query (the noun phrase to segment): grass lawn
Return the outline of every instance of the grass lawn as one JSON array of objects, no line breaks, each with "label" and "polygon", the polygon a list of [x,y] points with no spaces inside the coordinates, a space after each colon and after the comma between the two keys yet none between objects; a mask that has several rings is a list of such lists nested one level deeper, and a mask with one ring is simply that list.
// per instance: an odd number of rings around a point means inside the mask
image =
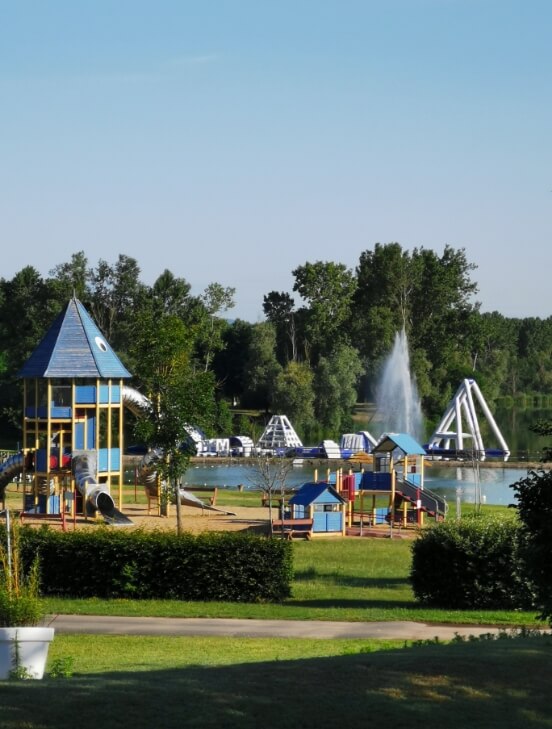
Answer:
[{"label": "grass lawn", "polygon": [[[218,638],[214,637],[104,636],[58,634],[51,645],[47,672],[59,661],[70,660],[74,666],[71,678],[0,682],[0,729],[120,729],[227,728],[254,729],[317,729],[364,726],[400,729],[463,729],[467,726],[504,729],[552,727],[552,708],[547,694],[552,678],[552,636],[448,643],[409,644],[394,641]],[[278,605],[240,605],[224,603],[182,603],[174,601],[112,601],[48,599],[50,612],[161,616],[359,620],[413,619],[439,623],[538,625],[533,614],[502,611],[442,611],[423,608],[415,602],[408,582],[410,541],[366,538],[317,540],[294,543],[293,597]]]},{"label": "grass lawn", "polygon": [[390,620],[417,620],[426,622],[491,625],[538,625],[534,613],[507,611],[471,611],[439,610],[422,606],[415,601],[408,581],[411,543],[405,540],[373,539],[364,538],[299,541],[294,543],[294,559],[295,575],[292,586],[292,597],[281,604],[272,605],[252,604],[116,600],[111,601],[89,600],[47,599],[47,610],[52,613],[70,613],[186,617],[335,620],[371,621]]},{"label": "grass lawn", "polygon": [[552,637],[413,646],[394,649],[367,641],[204,638],[180,638],[58,635],[50,647],[50,667],[57,658],[73,658],[75,674],[69,679],[0,683],[0,726],[4,729],[113,729],[124,727],[137,729],[197,727],[201,728],[284,729],[368,726],[416,729],[463,729],[469,726],[501,729],[552,727],[552,707],[548,695],[552,674]]}]

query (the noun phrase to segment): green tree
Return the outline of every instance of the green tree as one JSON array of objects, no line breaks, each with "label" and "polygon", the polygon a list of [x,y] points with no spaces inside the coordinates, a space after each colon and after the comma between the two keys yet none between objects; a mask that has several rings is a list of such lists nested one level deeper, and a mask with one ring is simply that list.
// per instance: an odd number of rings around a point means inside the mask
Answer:
[{"label": "green tree", "polygon": [[89,275],[88,260],[83,250],[71,255],[71,261],[56,265],[48,274],[53,279],[52,283],[57,291],[60,304],[62,306],[66,304],[68,300],[74,296],[83,302],[87,301],[89,291],[88,282]]},{"label": "green tree", "polygon": [[213,361],[213,369],[222,392],[233,404],[239,403],[249,386],[247,369],[248,363],[248,355],[254,335],[254,325],[238,319],[228,326],[222,334],[223,347],[216,352]]},{"label": "green tree", "polygon": [[305,430],[311,426],[314,418],[314,395],[313,384],[314,376],[310,366],[306,363],[290,362],[278,375],[275,382],[272,407],[273,412],[285,413],[295,426],[296,430]]},{"label": "green tree", "polygon": [[95,269],[89,270],[90,292],[89,306],[91,314],[100,329],[115,350],[119,353],[127,352],[131,347],[131,340],[134,330],[133,320],[136,312],[142,308],[143,299],[146,293],[146,287],[140,280],[140,269],[136,260],[128,256],[120,254],[115,264],[111,265],[104,260],[100,259]]},{"label": "green tree", "polygon": [[155,281],[150,292],[151,300],[154,311],[157,315],[171,315],[176,316],[185,321],[189,318],[191,294],[191,285],[183,278],[178,278],[166,268],[161,275]]},{"label": "green tree", "polygon": [[295,361],[298,357],[298,350],[296,326],[296,317],[294,311],[294,300],[288,293],[272,291],[264,297],[263,304],[263,310],[268,321],[272,323],[276,328],[277,336],[278,358],[281,364],[285,364],[289,361]]},{"label": "green tree", "polygon": [[197,337],[196,348],[204,370],[207,371],[212,368],[212,362],[214,355],[224,347],[224,332],[228,326],[228,322],[220,316],[234,307],[235,288],[225,287],[217,283],[210,283],[200,297],[203,308],[203,315],[197,323]]},{"label": "green tree", "polygon": [[350,317],[353,297],[356,287],[356,281],[352,272],[343,264],[320,261],[297,267],[292,273],[295,278],[294,290],[307,302],[303,325],[304,335],[311,352],[311,363],[316,363],[319,356],[329,353],[333,348],[346,334],[345,324]]},{"label": "green tree", "polygon": [[152,315],[151,311],[146,311],[136,318],[133,342],[133,354],[140,367],[136,373],[152,404],[151,409],[137,420],[136,435],[151,449],[160,453],[158,465],[159,472],[166,485],[166,496],[172,496],[176,503],[178,532],[182,531],[182,520],[179,493],[179,481],[189,464],[190,450],[183,447],[187,440],[190,426],[212,428],[215,415],[214,382],[211,373],[197,372],[192,368],[190,355],[193,347],[193,341],[183,322],[177,316],[167,315],[160,318]]},{"label": "green tree", "polygon": [[261,322],[252,326],[252,335],[248,351],[246,355],[246,363],[244,369],[245,379],[247,388],[243,394],[243,406],[248,407],[257,407],[268,412],[272,405],[276,380],[283,369],[276,359],[275,351],[276,347],[276,334],[274,326],[267,322]]},{"label": "green tree", "polygon": [[340,345],[328,357],[321,357],[315,371],[314,382],[315,399],[314,403],[315,413],[322,426],[326,429],[335,437],[345,430],[350,429],[352,422],[351,415],[357,400],[357,387],[359,378],[363,371],[363,367],[357,350],[349,345]]},{"label": "green tree", "polygon": [[[531,431],[539,435],[548,437],[552,435],[552,421],[547,419],[540,419],[530,427]],[[544,446],[542,454],[542,462],[548,462],[552,461],[552,446]]]}]

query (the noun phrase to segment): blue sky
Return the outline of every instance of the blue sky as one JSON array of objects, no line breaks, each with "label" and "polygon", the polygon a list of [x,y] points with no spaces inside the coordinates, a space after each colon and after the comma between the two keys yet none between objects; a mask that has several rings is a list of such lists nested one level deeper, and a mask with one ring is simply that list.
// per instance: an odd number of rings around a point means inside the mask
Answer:
[{"label": "blue sky", "polygon": [[0,275],[8,278],[31,263],[44,275],[82,249],[93,266],[101,258],[114,263],[120,252],[138,259],[144,281],[151,284],[165,268],[186,279],[198,294],[212,281],[236,288],[236,305],[230,314],[253,322],[262,319],[262,296],[272,290],[293,292],[292,270],[308,261],[337,261],[354,269],[363,250],[396,240],[405,248],[464,248],[474,265],[483,311],[497,310],[508,316],[551,316],[552,244],[552,52],[551,48],[552,4],[549,0],[137,0],[52,0],[0,0],[0,235],[3,253]]}]

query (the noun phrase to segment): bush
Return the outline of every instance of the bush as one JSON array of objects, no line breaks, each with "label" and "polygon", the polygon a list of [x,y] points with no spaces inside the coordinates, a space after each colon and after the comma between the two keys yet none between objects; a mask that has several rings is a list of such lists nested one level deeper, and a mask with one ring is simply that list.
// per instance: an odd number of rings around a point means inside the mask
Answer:
[{"label": "bush", "polygon": [[527,476],[512,485],[517,501],[517,511],[523,527],[524,538],[522,552],[522,556],[525,562],[527,571],[535,586],[536,604],[540,611],[540,618],[552,620],[552,471],[530,471]]},{"label": "bush", "polygon": [[455,521],[443,522],[425,530],[412,546],[412,564],[410,578],[415,597],[423,603],[441,608],[464,609],[527,609],[533,606],[532,589],[522,564],[520,550],[523,539],[521,525],[516,518],[477,516]]},{"label": "bush", "polygon": [[28,527],[22,530],[22,548],[28,562],[38,553],[41,565],[41,583],[43,594],[79,597],[195,600],[199,601],[276,602],[289,596],[292,576],[292,545],[282,540],[270,540],[255,535],[209,533],[198,535],[180,534],[164,531],[121,531],[100,527],[95,531],[80,530],[64,533],[45,527],[38,529]]}]

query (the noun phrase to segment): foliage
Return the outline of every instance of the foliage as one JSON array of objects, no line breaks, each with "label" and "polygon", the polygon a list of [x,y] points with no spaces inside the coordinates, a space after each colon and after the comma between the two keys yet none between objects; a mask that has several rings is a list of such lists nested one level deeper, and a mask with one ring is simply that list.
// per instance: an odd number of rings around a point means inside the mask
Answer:
[{"label": "foliage", "polygon": [[63,678],[64,679],[72,677],[74,670],[74,660],[72,656],[59,656],[51,661],[48,674],[50,678],[57,679]]},{"label": "foliage", "polygon": [[211,426],[215,417],[214,387],[211,372],[195,372],[190,359],[193,343],[190,333],[179,317],[172,315],[155,316],[151,310],[145,310],[136,319],[132,350],[136,361],[140,363],[138,374],[152,404],[151,408],[140,417],[136,425],[136,436],[152,450],[159,454],[156,465],[165,485],[163,500],[165,504],[172,498],[177,503],[178,530],[181,530],[180,500],[176,498],[179,480],[185,471],[192,451],[184,446],[189,439],[190,427]]},{"label": "foliage", "polygon": [[43,617],[43,609],[39,591],[39,561],[37,556],[32,560],[28,569],[24,569],[21,540],[21,528],[18,521],[12,519],[9,527],[0,529],[0,627],[36,626]]},{"label": "foliage", "polygon": [[40,529],[26,529],[22,532],[26,554],[40,554],[42,568],[42,582],[44,594],[77,597],[163,599],[241,602],[280,601],[289,595],[292,572],[292,558],[291,545],[257,536],[231,533],[177,534],[167,531],[139,531],[123,532],[105,528],[92,532],[81,530],[63,533],[44,527]]},{"label": "foliage", "polygon": [[529,576],[533,583],[536,595],[536,604],[540,610],[542,619],[547,619],[552,623],[552,471],[530,471],[527,476],[512,485],[516,500],[516,509],[523,527],[525,537],[522,554]]},{"label": "foliage", "polygon": [[[531,431],[539,435],[546,436],[552,436],[552,421],[540,419],[530,427]],[[542,462],[552,461],[552,446],[544,446],[542,454]]]},{"label": "foliage", "polygon": [[350,346],[344,344],[336,347],[328,356],[321,357],[316,369],[314,383],[316,417],[330,433],[335,438],[339,438],[340,434],[351,428],[352,421],[351,414],[357,401],[357,389],[362,367],[357,350]]},{"label": "foliage", "polygon": [[[300,429],[304,433],[335,437],[350,422],[351,402],[373,398],[381,362],[390,349],[396,332],[405,325],[409,340],[411,365],[423,400],[424,416],[436,421],[461,378],[475,376],[490,405],[500,396],[518,397],[520,393],[552,394],[552,317],[513,319],[494,312],[482,314],[476,301],[477,286],[472,277],[475,267],[467,258],[464,250],[445,246],[440,253],[423,247],[406,250],[396,241],[361,251],[355,272],[337,261],[308,261],[293,270],[293,290],[302,298],[298,308],[290,293],[271,291],[262,300],[266,321],[252,323],[224,318],[234,305],[235,289],[211,282],[199,296],[192,296],[190,283],[166,269],[150,287],[142,282],[139,264],[134,258],[119,254],[113,263],[101,259],[92,266],[82,250],[55,266],[44,279],[33,266],[26,266],[9,280],[0,278],[0,404],[2,436],[12,441],[20,440],[22,397],[16,374],[72,294],[79,297],[125,365],[143,383],[144,348],[136,347],[135,337],[146,317],[157,323],[168,317],[179,321],[187,337],[187,360],[190,371],[205,373],[211,401],[221,400],[273,414],[282,403],[290,362],[312,372],[315,422],[308,407]],[[206,430],[227,436],[228,417],[214,418],[210,407]],[[295,388],[298,378],[290,378]]]},{"label": "foliage", "polygon": [[286,414],[295,425],[298,430],[306,428],[313,421],[314,413],[313,372],[307,363],[290,362],[278,375],[274,384],[274,392],[272,402],[272,407],[275,412]]},{"label": "foliage", "polygon": [[346,337],[345,323],[350,317],[351,305],[356,286],[354,275],[345,265],[332,262],[308,263],[291,271],[295,279],[294,289],[309,304],[304,313],[303,334],[310,356],[311,364],[316,365],[319,356],[330,352],[341,338]]},{"label": "foliage", "polygon": [[412,546],[412,564],[410,578],[415,597],[423,603],[440,607],[461,609],[492,608],[512,609],[529,608],[533,603],[531,585],[525,574],[519,551],[524,538],[518,520],[495,517],[478,516],[464,518],[458,521],[443,522],[424,530]]}]

